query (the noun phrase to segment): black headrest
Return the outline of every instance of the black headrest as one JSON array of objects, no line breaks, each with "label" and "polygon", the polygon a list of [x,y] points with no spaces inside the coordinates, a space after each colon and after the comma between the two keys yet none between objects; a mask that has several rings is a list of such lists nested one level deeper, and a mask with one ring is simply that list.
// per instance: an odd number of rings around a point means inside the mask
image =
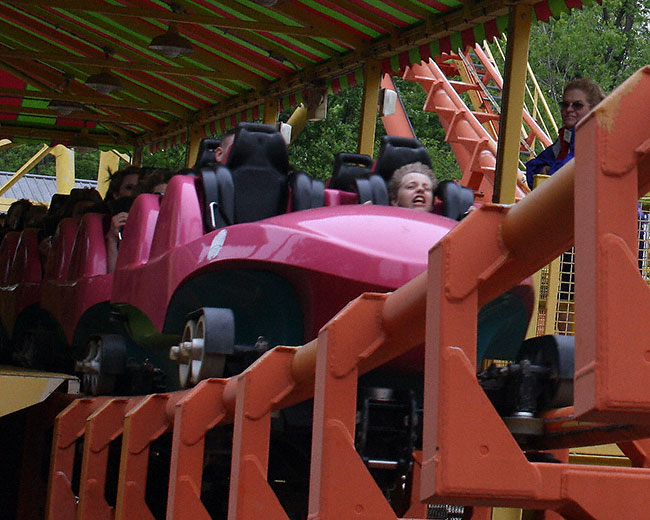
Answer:
[{"label": "black headrest", "polygon": [[221,140],[216,138],[203,138],[199,145],[196,161],[194,165],[194,169],[197,170],[206,166],[213,165],[216,163],[215,153],[217,148],[221,145]]},{"label": "black headrest", "polygon": [[253,123],[238,123],[233,144],[228,154],[227,166],[232,172],[244,164],[250,167],[257,167],[272,168],[285,174],[289,171],[288,152],[284,139],[275,126]]},{"label": "black headrest", "polygon": [[51,200],[48,212],[48,214],[53,214],[60,210],[65,204],[70,195],[66,194],[61,194],[57,193],[53,194]]},{"label": "black headrest", "polygon": [[277,215],[285,212],[287,207],[288,183],[288,172],[289,168],[287,147],[284,139],[275,126],[250,123],[240,123],[237,127],[233,144],[228,155],[227,167],[233,176],[235,223],[251,222]]},{"label": "black headrest", "polygon": [[451,180],[446,180],[439,183],[436,189],[435,195],[443,202],[442,209],[442,214],[447,217],[456,220],[460,220],[466,216],[468,210],[474,203],[474,193],[472,189],[460,185]]},{"label": "black headrest", "polygon": [[384,136],[381,142],[381,146],[374,170],[374,173],[379,175],[388,183],[395,170],[407,164],[420,162],[430,167],[432,166],[431,159],[425,147],[417,139],[393,136]]},{"label": "black headrest", "polygon": [[336,154],[332,176],[329,187],[333,189],[337,189],[352,192],[356,191],[355,179],[366,177],[369,175],[373,161],[371,157],[367,155],[341,152]]}]

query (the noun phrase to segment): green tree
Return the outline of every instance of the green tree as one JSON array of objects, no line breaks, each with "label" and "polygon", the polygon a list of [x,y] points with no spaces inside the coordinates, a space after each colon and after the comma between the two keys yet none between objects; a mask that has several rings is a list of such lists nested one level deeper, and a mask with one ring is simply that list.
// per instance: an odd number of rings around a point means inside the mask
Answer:
[{"label": "green tree", "polygon": [[549,100],[560,101],[563,87],[568,81],[580,77],[590,77],[609,93],[642,66],[650,63],[650,46],[648,42],[648,31],[650,27],[650,4],[645,0],[608,0],[601,5],[591,5],[582,10],[575,10],[570,14],[564,14],[548,23],[539,23],[532,27],[529,62]]},{"label": "green tree", "polygon": [[[293,167],[326,180],[331,175],[335,154],[341,152],[356,153],[358,144],[358,133],[361,114],[362,87],[352,87],[328,99],[328,116],[324,121],[310,122],[290,148],[290,160]],[[426,93],[419,85],[397,79],[397,86],[417,137],[428,150],[431,156],[434,170],[440,179],[460,178],[460,171],[449,146],[444,140],[444,132],[436,115],[422,111],[426,98]],[[376,135],[373,157],[377,156],[382,138],[386,133],[378,116],[376,124]],[[287,120],[294,109],[290,109],[281,115],[282,120]]]}]

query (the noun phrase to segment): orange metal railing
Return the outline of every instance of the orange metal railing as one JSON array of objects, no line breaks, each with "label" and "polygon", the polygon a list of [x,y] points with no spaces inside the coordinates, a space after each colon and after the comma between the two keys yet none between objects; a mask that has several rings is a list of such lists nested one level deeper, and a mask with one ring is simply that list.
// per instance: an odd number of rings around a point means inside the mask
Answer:
[{"label": "orange metal railing", "polygon": [[[49,519],[87,518],[152,519],[144,492],[150,445],[165,432],[173,432],[166,518],[209,519],[200,497],[205,436],[215,426],[234,423],[229,506],[229,519],[288,518],[267,480],[271,411],[314,396],[314,408],[309,496],[309,519],[393,519],[397,518],[354,448],[357,378],[424,341],[426,345],[423,452],[415,455],[416,481],[409,517],[425,517],[427,502],[488,506],[497,505],[554,510],[572,519],[617,518],[623,509],[630,518],[645,518],[650,502],[647,441],[634,441],[649,435],[650,397],[650,356],[646,347],[650,320],[638,318],[650,307],[650,290],[637,272],[636,200],[650,185],[650,66],[628,80],[579,124],[575,159],[515,206],[485,205],[470,215],[430,251],[429,270],[391,294],[366,294],[353,301],[322,329],[317,340],[300,348],[276,347],[240,375],[227,380],[207,380],[188,391],[135,398],[79,399],[57,418],[47,509]],[[576,361],[575,408],[552,412],[548,424],[557,429],[563,424],[583,428],[553,447],[619,441],[637,468],[603,467],[529,462],[475,379],[477,309],[556,257],[574,242],[574,182],[577,256],[576,301]],[[106,448],[121,433],[122,446],[116,507],[102,503],[101,481],[107,467]],[[84,457],[78,496],[72,486],[74,445],[84,436]],[[485,510],[474,509],[475,518],[486,518]],[[576,423],[575,418],[603,424]]]}]

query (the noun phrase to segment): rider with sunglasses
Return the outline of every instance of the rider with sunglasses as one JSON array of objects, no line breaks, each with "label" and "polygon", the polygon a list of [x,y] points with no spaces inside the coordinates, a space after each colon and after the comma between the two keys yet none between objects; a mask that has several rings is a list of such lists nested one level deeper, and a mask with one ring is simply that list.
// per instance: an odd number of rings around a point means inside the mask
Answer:
[{"label": "rider with sunglasses", "polygon": [[563,97],[560,107],[563,126],[558,132],[559,136],[555,142],[536,157],[526,163],[526,174],[528,185],[532,188],[535,175],[540,174],[552,175],[574,156],[575,126],[589,111],[605,97],[599,86],[591,80],[586,78],[570,81],[564,88]]}]

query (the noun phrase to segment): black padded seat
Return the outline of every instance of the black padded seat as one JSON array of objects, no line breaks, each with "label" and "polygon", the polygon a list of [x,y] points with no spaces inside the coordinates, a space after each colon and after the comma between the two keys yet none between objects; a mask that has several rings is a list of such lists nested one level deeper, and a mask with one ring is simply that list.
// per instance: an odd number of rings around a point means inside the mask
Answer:
[{"label": "black padded seat", "polygon": [[373,161],[369,155],[341,152],[335,155],[332,176],[330,181],[329,188],[352,192],[357,192],[356,180],[362,178],[367,178],[370,174]]},{"label": "black padded seat", "polygon": [[469,209],[474,203],[474,193],[472,189],[460,185],[450,180],[446,180],[439,183],[435,192],[435,196],[442,201],[442,214],[449,218],[460,221],[467,213]]},{"label": "black padded seat", "polygon": [[312,178],[303,172],[298,172],[292,171],[289,176],[289,183],[291,190],[291,211],[296,211],[315,208],[324,206],[325,194],[325,186],[323,182],[317,179]]},{"label": "black padded seat", "polygon": [[383,136],[379,153],[375,164],[374,173],[382,177],[387,184],[396,170],[405,165],[417,162],[424,164],[431,168],[432,164],[429,154],[425,147],[417,139],[393,136]]},{"label": "black padded seat", "polygon": [[227,162],[227,166],[231,173],[234,187],[234,218],[236,223],[253,222],[286,212],[288,191],[288,174],[289,168],[287,147],[283,137],[274,126],[254,123],[240,123],[237,128],[233,144],[230,150]]},{"label": "black padded seat", "polygon": [[384,181],[379,177],[371,172],[372,160],[369,156],[361,154],[355,154],[342,152],[335,155],[335,162],[331,181],[329,188],[358,193],[358,204],[364,204],[370,202],[377,205],[388,205],[389,201],[388,193]]},{"label": "black padded seat", "polygon": [[203,138],[200,142],[197,154],[197,158],[195,163],[193,169],[199,176],[200,170],[206,167],[214,167],[216,164],[216,150],[221,144],[221,140],[217,138]]}]

